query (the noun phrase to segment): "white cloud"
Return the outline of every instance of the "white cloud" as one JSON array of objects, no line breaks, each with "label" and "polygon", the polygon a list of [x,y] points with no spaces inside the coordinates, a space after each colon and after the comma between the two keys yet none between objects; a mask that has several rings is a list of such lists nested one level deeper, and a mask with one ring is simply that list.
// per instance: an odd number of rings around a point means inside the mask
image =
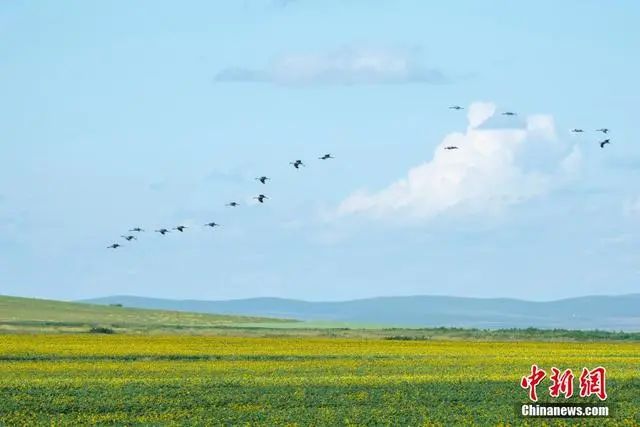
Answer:
[{"label": "white cloud", "polygon": [[287,85],[304,85],[313,84],[340,85],[373,84],[444,83],[446,79],[440,71],[422,66],[414,50],[375,48],[345,48],[325,53],[294,53],[283,55],[277,58],[266,69],[255,69],[235,66],[223,69],[215,76],[215,80],[221,82],[263,82]]},{"label": "white cloud", "polygon": [[484,123],[495,114],[496,107],[494,104],[486,102],[476,102],[471,105],[468,109],[467,117],[468,119],[469,125],[472,129],[478,127]]},{"label": "white cloud", "polygon": [[[557,140],[553,118],[547,115],[534,115],[524,119],[495,116],[496,108],[494,104],[479,101],[468,108],[468,127],[465,133],[455,132],[447,135],[435,150],[432,159],[409,170],[407,176],[375,194],[359,190],[341,203],[337,211],[337,215],[364,214],[376,217],[389,217],[422,220],[430,219],[441,214],[490,214],[500,212],[508,205],[522,202],[546,194],[578,173],[581,160],[581,152],[577,146],[571,147]],[[445,146],[458,146],[458,150],[444,150]]]},{"label": "white cloud", "polygon": [[574,145],[570,153],[561,161],[560,166],[565,175],[570,176],[576,176],[580,171],[583,161],[582,152],[579,145]]}]

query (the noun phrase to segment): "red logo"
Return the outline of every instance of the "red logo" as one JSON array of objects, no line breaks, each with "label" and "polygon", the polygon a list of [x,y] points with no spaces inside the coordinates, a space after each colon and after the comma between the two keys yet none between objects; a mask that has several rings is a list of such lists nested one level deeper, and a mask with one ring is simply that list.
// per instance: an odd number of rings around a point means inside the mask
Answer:
[{"label": "red logo", "polygon": [[580,397],[586,397],[596,394],[600,400],[604,400],[607,398],[606,387],[606,369],[603,367],[598,367],[590,371],[585,366],[580,377]]},{"label": "red logo", "polygon": [[534,402],[538,400],[536,389],[536,387],[545,377],[547,373],[543,370],[539,369],[537,365],[533,364],[531,368],[531,374],[528,376],[522,377],[520,386],[525,389],[529,389],[529,398]]},{"label": "red logo", "polygon": [[[603,367],[597,367],[591,370],[585,367],[583,369],[579,379],[579,397],[588,397],[595,394],[600,400],[607,400],[606,385],[606,369]],[[551,385],[548,389],[551,397],[556,398],[562,395],[566,398],[572,397],[574,392],[574,375],[570,368],[564,371],[552,366],[550,375]],[[520,383],[521,388],[528,390],[529,399],[535,402],[539,399],[536,388],[546,376],[546,372],[535,364],[531,366],[531,373],[527,376],[522,376]]]},{"label": "red logo", "polygon": [[552,373],[551,377],[552,384],[549,388],[551,398],[552,397],[559,397],[560,394],[564,394],[565,398],[570,398],[573,394],[573,385],[574,375],[570,369],[565,370],[561,375],[559,368],[551,367]]}]

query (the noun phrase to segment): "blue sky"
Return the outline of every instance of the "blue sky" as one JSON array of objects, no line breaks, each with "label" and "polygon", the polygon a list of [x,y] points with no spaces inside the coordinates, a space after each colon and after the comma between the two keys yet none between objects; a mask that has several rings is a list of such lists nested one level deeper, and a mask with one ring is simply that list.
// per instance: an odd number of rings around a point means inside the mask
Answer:
[{"label": "blue sky", "polygon": [[[3,2],[0,6],[0,229],[0,294],[69,299],[124,294],[162,297],[216,299],[269,296],[330,300],[387,295],[431,294],[545,300],[589,294],[637,293],[640,280],[640,151],[635,134],[640,94],[638,57],[640,5],[633,2],[604,3],[600,1],[444,2],[367,0],[317,2],[246,0],[234,2],[113,1],[109,2]],[[105,248],[134,225],[148,229],[139,240],[114,251]],[[161,236],[150,230],[184,223],[192,227],[184,233]],[[611,144],[600,150],[599,127],[610,127]],[[272,198],[257,207],[250,198],[261,192]],[[296,172],[287,162],[304,159],[308,167]],[[337,159],[321,163],[317,156],[331,151]],[[224,224],[217,230],[202,229],[208,220]],[[262,186],[252,178],[264,174],[273,180]],[[456,152],[441,149],[453,141],[462,145]],[[514,119],[499,115],[505,109],[519,112]],[[243,204],[234,210],[223,205],[233,199]],[[584,135],[571,135],[573,127],[585,128]],[[461,112],[447,109],[453,103],[466,107]]]}]

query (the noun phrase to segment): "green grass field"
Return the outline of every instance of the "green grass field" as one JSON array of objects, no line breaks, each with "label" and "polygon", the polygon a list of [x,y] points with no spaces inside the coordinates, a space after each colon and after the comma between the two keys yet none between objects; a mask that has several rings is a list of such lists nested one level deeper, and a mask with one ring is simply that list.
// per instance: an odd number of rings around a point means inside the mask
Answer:
[{"label": "green grass field", "polygon": [[0,296],[0,332],[9,333],[40,332],[86,332],[95,327],[108,327],[116,332],[139,333],[196,333],[222,326],[232,326],[238,324],[247,324],[258,325],[265,322],[275,326],[281,323],[292,323],[291,321],[242,316],[234,316],[140,309],[75,303],[16,297]]},{"label": "green grass field", "polygon": [[165,334],[243,336],[262,337],[271,336],[327,337],[384,339],[395,340],[457,340],[542,341],[640,341],[640,332],[629,332],[520,329],[489,330],[454,328],[393,328],[378,325],[320,321],[300,321],[281,319],[154,310],[74,303],[26,298],[0,296],[0,333],[85,333],[96,327],[108,328],[117,333],[140,334]]}]

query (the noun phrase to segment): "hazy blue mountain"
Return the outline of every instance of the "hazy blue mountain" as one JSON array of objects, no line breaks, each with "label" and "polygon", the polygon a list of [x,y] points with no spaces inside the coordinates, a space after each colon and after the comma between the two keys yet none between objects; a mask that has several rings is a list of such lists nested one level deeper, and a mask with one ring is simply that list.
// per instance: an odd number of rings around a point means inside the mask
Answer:
[{"label": "hazy blue mountain", "polygon": [[452,327],[501,328],[518,327],[624,330],[629,331],[640,331],[640,293],[620,296],[589,296],[546,302],[536,302],[511,299],[491,299],[433,296],[382,297],[336,302],[314,302],[277,298],[254,298],[222,301],[176,300],[126,296],[112,296],[81,301],[97,304],[122,304],[128,307],[148,308],[223,314],[233,314],[314,320],[383,324],[393,326],[432,327],[444,326]]}]

